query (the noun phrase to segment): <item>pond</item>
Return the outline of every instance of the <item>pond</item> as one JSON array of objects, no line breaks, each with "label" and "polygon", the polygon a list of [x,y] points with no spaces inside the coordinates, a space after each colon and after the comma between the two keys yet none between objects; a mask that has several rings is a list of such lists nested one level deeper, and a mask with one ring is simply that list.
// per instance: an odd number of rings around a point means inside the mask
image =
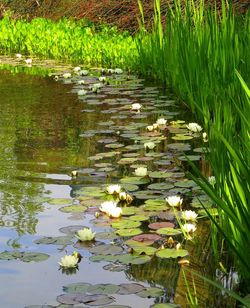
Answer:
[{"label": "pond", "polygon": [[[186,124],[193,121],[188,111],[180,107],[171,94],[165,92],[157,85],[147,84],[141,79],[118,70],[114,71],[86,70],[79,71],[66,68],[55,74],[45,76],[33,75],[18,71],[14,74],[2,68],[0,75],[1,110],[0,120],[0,255],[1,307],[151,307],[177,307],[174,303],[185,307],[187,303],[186,295],[187,287],[184,281],[181,263],[190,263],[189,267],[204,275],[208,274],[212,265],[208,244],[208,224],[198,198],[209,206],[210,202],[196,184],[185,177],[184,170],[188,169],[187,157],[199,165],[208,176],[209,169],[203,155],[205,146],[201,133],[195,133],[188,130]],[[183,232],[179,225],[181,218],[180,207],[172,207],[164,200],[174,194],[183,199],[182,210],[193,210],[200,216],[195,232]],[[190,285],[196,284],[198,300],[201,306],[211,299],[211,288],[202,280],[186,272]],[[58,263],[62,257],[75,251],[82,255],[81,262],[73,269],[60,268]],[[100,204],[114,199],[122,210],[122,217],[113,218],[100,211]],[[95,232],[95,241],[83,242],[77,240],[75,233],[87,226]],[[126,193],[126,201],[119,201],[116,196],[107,194],[106,189],[109,184],[119,184]],[[166,119],[167,123],[159,121],[158,127],[150,128],[158,119]],[[156,305],[160,303],[172,303],[172,306]],[[137,174],[146,170],[147,175]]]}]

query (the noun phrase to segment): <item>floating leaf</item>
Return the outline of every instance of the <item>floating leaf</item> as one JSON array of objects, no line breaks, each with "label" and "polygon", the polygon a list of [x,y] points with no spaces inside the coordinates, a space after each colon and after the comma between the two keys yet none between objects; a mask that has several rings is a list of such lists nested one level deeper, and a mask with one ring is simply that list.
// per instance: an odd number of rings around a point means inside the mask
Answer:
[{"label": "floating leaf", "polygon": [[163,238],[157,234],[142,234],[135,236],[131,238],[131,240],[142,243],[146,245],[150,245],[159,240]]},{"label": "floating leaf", "polygon": [[123,147],[124,145],[125,144],[117,143],[113,143],[109,144],[106,144],[105,147],[114,149]]},{"label": "floating leaf", "polygon": [[133,221],[138,221],[143,222],[141,221],[146,221],[150,218],[148,216],[144,215],[140,214],[142,215],[134,215],[127,218],[130,219]]},{"label": "floating leaf", "polygon": [[87,209],[87,207],[82,205],[70,205],[72,206],[68,206],[62,207],[59,209],[61,212],[68,213],[74,213],[85,212]]},{"label": "floating leaf", "polygon": [[115,245],[109,244],[102,244],[104,245],[99,245],[92,248],[89,251],[94,254],[105,255],[113,255],[121,253],[124,250],[120,247]]},{"label": "floating leaf", "polygon": [[34,252],[27,252],[9,251],[5,251],[1,253],[0,254],[0,259],[4,260],[8,260],[19,259],[24,262],[39,262],[47,260],[49,257],[49,255],[44,253]]},{"label": "floating leaf", "polygon": [[159,234],[163,235],[167,235],[171,236],[178,235],[182,233],[180,229],[176,229],[168,227],[163,227],[165,228],[161,228],[156,231]]},{"label": "floating leaf", "polygon": [[188,255],[188,251],[183,249],[170,249],[166,248],[168,249],[163,249],[157,252],[156,255],[161,258],[173,258],[184,257]]},{"label": "floating leaf", "polygon": [[90,306],[102,306],[114,302],[114,298],[106,295],[99,294],[93,295],[89,295],[78,293],[76,294],[63,294],[57,297],[57,301],[60,303],[68,305],[73,305],[82,303],[87,305]]},{"label": "floating leaf", "polygon": [[181,306],[179,305],[167,303],[162,303],[158,304],[155,304],[149,307],[152,308],[181,308]]},{"label": "floating leaf", "polygon": [[18,251],[5,251],[1,253],[0,254],[0,259],[3,260],[9,260],[20,259],[22,257],[23,253]]},{"label": "floating leaf", "polygon": [[74,234],[78,231],[84,228],[86,228],[86,226],[78,225],[73,225],[71,226],[63,227],[58,230],[61,232],[67,234]]},{"label": "floating leaf", "polygon": [[163,182],[161,183],[154,183],[149,185],[148,188],[148,189],[157,190],[168,190],[174,187],[172,184]]},{"label": "floating leaf", "polygon": [[34,241],[34,243],[38,244],[42,244],[49,245],[47,244],[60,245],[67,245],[72,244],[72,236],[59,236],[57,237],[44,237],[40,239]]},{"label": "floating leaf", "polygon": [[99,232],[101,233],[97,233],[95,236],[96,239],[111,240],[113,240],[118,237],[117,236],[114,232]]},{"label": "floating leaf", "polygon": [[88,293],[95,294],[113,294],[120,290],[120,287],[116,285],[112,284],[95,284],[97,285],[93,285],[88,288]]},{"label": "floating leaf", "polygon": [[177,140],[188,140],[193,139],[193,136],[188,135],[184,134],[176,134],[176,135],[172,137],[172,139]]},{"label": "floating leaf", "polygon": [[134,215],[136,213],[138,209],[135,207],[129,206],[131,207],[123,207],[122,210],[122,216],[127,216]]},{"label": "floating leaf", "polygon": [[174,228],[175,225],[173,223],[169,222],[154,222],[156,223],[152,223],[148,225],[149,228],[155,230],[162,228]]},{"label": "floating leaf", "polygon": [[148,184],[150,181],[150,179],[145,177],[125,177],[120,180],[120,182],[123,184],[130,184],[139,185]]},{"label": "floating leaf", "polygon": [[131,246],[133,249],[133,254],[144,255],[154,255],[154,253],[158,250],[154,247],[148,246],[141,246],[137,245],[139,246]]},{"label": "floating leaf", "polygon": [[73,283],[65,286],[63,286],[63,290],[64,292],[73,294],[80,293],[86,293],[88,289],[91,285],[92,284],[86,283]]},{"label": "floating leaf", "polygon": [[137,190],[140,188],[136,185],[127,183],[123,183],[122,187],[126,190],[132,192]]},{"label": "floating leaf", "polygon": [[163,171],[155,171],[153,172],[149,172],[149,177],[154,178],[167,178],[172,176],[172,173],[171,172]]},{"label": "floating leaf", "polygon": [[116,235],[117,234],[120,236],[126,237],[130,236],[134,236],[142,233],[142,230],[138,228],[133,228],[135,229],[120,229],[116,231]]},{"label": "floating leaf", "polygon": [[139,292],[140,292],[146,288],[142,285],[135,283],[124,283],[119,285],[120,289],[117,293],[121,295],[126,295],[135,294]]},{"label": "floating leaf", "polygon": [[184,181],[179,181],[174,183],[174,184],[176,187],[187,188],[192,188],[198,185],[192,180],[182,180]]},{"label": "floating leaf", "polygon": [[201,156],[199,155],[189,155],[185,156],[179,156],[178,159],[182,161],[197,161],[201,159]]},{"label": "floating leaf", "polygon": [[149,288],[148,288],[137,293],[136,295],[137,295],[143,298],[154,298],[159,297],[163,295],[164,295],[164,291],[162,289],[155,287],[151,287]]},{"label": "floating leaf", "polygon": [[147,190],[143,190],[141,191],[136,192],[133,194],[137,199],[144,200],[151,199],[155,199],[163,196],[163,192],[159,191]]},{"label": "floating leaf", "polygon": [[72,199],[56,198],[52,199],[51,199],[47,201],[49,204],[54,205],[63,205],[70,204],[72,203]]},{"label": "floating leaf", "polygon": [[187,143],[175,143],[171,144],[168,144],[167,147],[172,150],[177,151],[182,151],[180,152],[186,151],[190,151],[191,149],[191,145]]},{"label": "floating leaf", "polygon": [[126,270],[127,268],[127,266],[126,265],[118,264],[108,264],[104,266],[103,267],[104,270],[108,270],[112,272],[121,272]]},{"label": "floating leaf", "polygon": [[116,222],[112,223],[112,227],[118,229],[130,229],[139,227],[142,224],[138,221],[127,220],[129,219],[125,220],[123,220]]}]

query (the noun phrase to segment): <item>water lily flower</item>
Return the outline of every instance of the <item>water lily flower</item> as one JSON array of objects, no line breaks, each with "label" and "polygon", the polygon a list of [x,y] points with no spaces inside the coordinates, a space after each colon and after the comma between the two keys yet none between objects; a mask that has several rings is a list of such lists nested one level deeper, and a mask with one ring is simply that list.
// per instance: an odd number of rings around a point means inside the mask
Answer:
[{"label": "water lily flower", "polygon": [[106,77],[104,76],[100,76],[99,79],[100,82],[105,82],[106,81]]},{"label": "water lily flower", "polygon": [[122,212],[122,209],[119,207],[113,207],[115,208],[111,208],[107,213],[107,215],[113,218],[117,218],[121,216]]},{"label": "water lily flower", "polygon": [[85,81],[84,80],[80,80],[79,79],[78,84],[81,85],[85,84]]},{"label": "water lily flower", "polygon": [[63,75],[63,79],[64,78],[66,79],[71,78],[71,73],[64,73]]},{"label": "water lily flower", "polygon": [[189,123],[189,124],[185,126],[192,132],[197,133],[201,132],[203,128],[199,125],[196,123]]},{"label": "water lily flower", "polygon": [[29,58],[25,60],[25,63],[28,64],[32,64],[32,59]]},{"label": "water lily flower", "polygon": [[92,231],[90,228],[84,228],[84,229],[77,231],[76,236],[77,237],[79,241],[91,241],[95,238],[95,234],[97,233],[93,232]]},{"label": "water lily flower", "polygon": [[136,168],[134,172],[136,176],[143,177],[145,177],[146,176],[148,172],[146,167],[139,167],[137,168]]},{"label": "water lily flower", "polygon": [[87,94],[87,91],[83,89],[81,90],[79,90],[78,93],[79,96],[82,96]]},{"label": "water lily flower", "polygon": [[107,69],[107,73],[109,74],[113,74],[114,72],[114,70],[112,69]]},{"label": "water lily flower", "polygon": [[87,76],[89,72],[88,70],[80,70],[79,73],[79,75],[83,76]]},{"label": "water lily flower", "polygon": [[177,243],[175,247],[176,250],[179,250],[181,247],[181,243]]},{"label": "water lily flower", "polygon": [[152,132],[154,129],[153,125],[150,125],[146,127],[149,132]]},{"label": "water lily flower", "polygon": [[22,56],[20,53],[18,53],[15,55],[17,59],[18,57],[19,59],[23,57]]},{"label": "water lily flower", "polygon": [[74,72],[78,72],[82,70],[81,69],[78,65],[77,67],[74,67],[73,70]]},{"label": "water lily flower", "polygon": [[167,120],[163,118],[159,118],[156,122],[156,124],[161,125],[166,125],[167,121]]},{"label": "water lily flower", "polygon": [[59,76],[57,74],[54,78],[55,81],[58,81],[59,80]]},{"label": "water lily flower", "polygon": [[196,225],[188,223],[187,223],[182,226],[182,227],[184,231],[184,232],[188,233],[192,233],[196,231],[197,227],[196,229]]},{"label": "water lily flower", "polygon": [[175,207],[181,206],[181,205],[183,201],[183,199],[179,196],[170,196],[165,199],[170,206]]},{"label": "water lily flower", "polygon": [[215,176],[210,176],[208,177],[208,181],[213,187],[216,183],[216,179]]},{"label": "water lily flower", "polygon": [[114,71],[115,74],[122,74],[123,72],[123,70],[119,68],[116,68]]},{"label": "water lily flower", "polygon": [[76,177],[78,175],[78,171],[77,170],[73,170],[71,173],[72,177]]},{"label": "water lily flower", "polygon": [[208,142],[208,137],[206,132],[205,132],[202,134],[203,142]]},{"label": "water lily flower", "polygon": [[155,148],[156,144],[153,142],[148,142],[144,143],[144,148],[147,149],[151,150]]},{"label": "water lily flower", "polygon": [[193,211],[189,210],[185,210],[187,211],[183,211],[182,214],[182,218],[187,221],[195,221],[198,215]]},{"label": "water lily flower", "polygon": [[73,268],[77,266],[79,260],[77,256],[73,255],[67,255],[63,257],[62,257],[59,263],[59,265],[63,268]]},{"label": "water lily flower", "polygon": [[119,198],[121,201],[125,201],[127,198],[127,193],[125,192],[120,192],[119,194]]},{"label": "water lily flower", "polygon": [[156,123],[153,124],[153,129],[156,130],[159,128],[158,124]]},{"label": "water lily flower", "polygon": [[107,193],[112,195],[115,194],[119,194],[121,191],[121,186],[117,184],[115,185],[110,185],[106,187],[106,191]]},{"label": "water lily flower", "polygon": [[106,201],[102,203],[99,209],[100,209],[101,212],[107,213],[114,208],[118,207],[117,206],[117,203],[113,201]]},{"label": "water lily flower", "polygon": [[133,103],[131,106],[131,110],[134,111],[140,111],[140,110],[142,106],[141,104],[137,103]]}]

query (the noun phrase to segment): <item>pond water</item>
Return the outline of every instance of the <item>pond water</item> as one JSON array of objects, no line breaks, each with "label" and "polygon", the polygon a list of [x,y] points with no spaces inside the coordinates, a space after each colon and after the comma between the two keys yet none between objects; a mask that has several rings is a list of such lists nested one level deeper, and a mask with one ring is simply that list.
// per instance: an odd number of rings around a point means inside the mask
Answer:
[{"label": "pond water", "polygon": [[[72,77],[65,79],[58,73],[59,78],[39,76],[22,73],[14,74],[3,68],[0,72],[0,233],[0,307],[74,307],[135,307],[172,307],[155,304],[160,303],[174,303],[187,307],[186,291],[180,259],[190,262],[190,268],[206,275],[211,269],[206,220],[200,219],[191,241],[184,239],[176,217],[180,217],[180,210],[171,208],[164,198],[178,194],[184,199],[182,209],[191,209],[203,216],[197,195],[209,205],[209,202],[195,183],[185,178],[183,169],[188,168],[186,155],[203,169],[206,175],[209,168],[204,160],[202,147],[206,146],[201,135],[190,132],[186,127],[186,123],[193,122],[186,110],[181,110],[170,94],[163,93],[159,87],[145,84],[143,80],[120,72],[104,72],[108,82],[99,89],[101,71],[91,70],[87,76],[79,76],[71,70]],[[134,200],[129,204],[120,201],[119,205],[123,210],[121,218],[110,218],[98,210],[102,202],[117,198],[104,193],[108,184],[119,184]],[[194,279],[201,308],[209,299],[212,290],[202,280],[186,272],[190,285]],[[70,270],[59,268],[60,258],[77,250],[83,257],[77,268]],[[89,243],[76,241],[75,232],[84,227],[89,227],[96,232],[96,240]],[[154,239],[146,246],[135,238],[133,242],[125,242],[138,234],[154,234]],[[148,131],[147,126],[156,122],[160,118],[167,119],[167,124],[160,129]],[[147,168],[148,176],[134,176],[135,169],[142,166]],[[158,254],[166,248],[177,254],[172,258]],[[131,110],[132,103],[142,104],[140,112]],[[152,141],[156,147],[151,150],[144,145]],[[88,92],[84,95],[77,95],[80,88]],[[175,249],[178,242],[183,246],[179,249]],[[77,176],[72,175],[72,171],[77,171]],[[81,86],[78,80],[85,80]],[[156,222],[161,224],[149,225]]]}]

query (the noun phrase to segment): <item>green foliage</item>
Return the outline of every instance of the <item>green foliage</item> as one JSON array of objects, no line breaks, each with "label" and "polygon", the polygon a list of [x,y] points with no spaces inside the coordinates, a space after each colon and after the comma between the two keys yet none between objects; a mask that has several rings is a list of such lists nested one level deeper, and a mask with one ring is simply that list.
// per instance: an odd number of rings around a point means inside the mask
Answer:
[{"label": "green foliage", "polygon": [[133,38],[126,32],[119,32],[115,27],[99,26],[97,30],[93,25],[89,25],[82,21],[75,21],[64,18],[57,22],[42,18],[36,18],[29,22],[22,20],[13,20],[7,14],[0,22],[0,52],[11,53],[17,52],[31,56],[35,56],[47,58],[54,58],[76,63],[84,63],[84,65],[95,65],[109,67],[121,66],[125,68],[132,67],[138,62],[136,60],[138,55]]}]

